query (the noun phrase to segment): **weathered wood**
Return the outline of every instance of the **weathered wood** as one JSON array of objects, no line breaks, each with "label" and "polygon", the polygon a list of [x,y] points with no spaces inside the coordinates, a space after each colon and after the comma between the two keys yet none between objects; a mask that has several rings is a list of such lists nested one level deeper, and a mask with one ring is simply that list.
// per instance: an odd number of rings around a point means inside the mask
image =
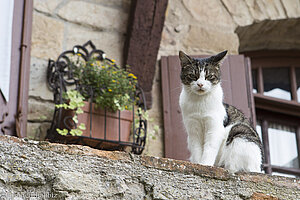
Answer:
[{"label": "weathered wood", "polygon": [[16,131],[18,137],[26,137],[27,125],[28,102],[29,88],[30,66],[30,60],[31,40],[32,26],[33,4],[33,0],[25,0],[24,3],[23,24],[22,31],[22,37],[20,65],[20,72],[19,87],[18,108],[18,112],[16,116]]},{"label": "weathered wood", "polygon": [[[183,124],[181,118],[181,113],[178,102],[181,89],[180,81],[179,77],[180,71],[180,65],[179,60],[177,56],[170,56],[168,57],[162,57],[161,62],[161,70],[163,94],[162,96],[163,102],[164,136],[165,144],[165,157],[178,159],[182,160],[186,160],[189,156],[189,152],[186,146],[187,136],[184,130]],[[181,145],[178,149],[176,145],[169,144],[173,142]]]},{"label": "weathered wood", "polygon": [[[247,82],[246,75],[248,72],[245,67],[245,59],[243,55],[236,55],[232,56],[228,56],[228,58],[230,66],[231,82],[232,98],[232,105],[233,105],[244,112],[245,116],[248,118],[252,118],[251,113],[251,108],[249,108],[247,89],[249,87],[249,83]],[[227,91],[225,89],[224,93],[226,94]]]},{"label": "weathered wood", "polygon": [[266,120],[262,120],[262,137],[264,152],[264,168],[266,173],[268,174],[272,174],[272,169],[270,165],[271,165],[270,154],[269,142],[268,127],[268,122]]},{"label": "weathered wood", "polygon": [[248,80],[246,80],[249,85],[247,88],[248,100],[248,106],[250,110],[251,114],[251,122],[254,128],[255,127],[256,127],[257,122],[256,121],[256,116],[254,100],[253,89],[252,77],[251,66],[251,61],[249,57],[247,57],[246,56],[245,61],[246,79]]},{"label": "weathered wood", "polygon": [[145,93],[147,103],[147,107],[150,108],[151,106],[152,97],[151,96],[152,84],[155,72],[155,68],[157,60],[157,56],[161,39],[161,35],[164,23],[165,16],[165,12],[168,4],[168,0],[155,0],[151,1],[137,0],[133,0],[132,3],[130,18],[129,17],[128,33],[125,45],[124,52],[124,64],[130,65],[133,73],[138,77],[139,83]]},{"label": "weathered wood", "polygon": [[297,83],[296,76],[295,67],[293,66],[292,65],[289,71],[290,81],[291,89],[291,93],[292,99],[293,101],[298,102],[297,91]]},{"label": "weathered wood", "polygon": [[30,55],[30,50],[31,30],[33,1],[31,0],[27,1],[23,0],[21,1],[15,1],[13,13],[12,36],[11,51],[10,82],[9,91],[10,89],[9,99],[8,103],[0,94],[0,134],[11,135],[16,135],[20,137],[26,137],[27,114],[28,94],[30,65],[29,67]]}]

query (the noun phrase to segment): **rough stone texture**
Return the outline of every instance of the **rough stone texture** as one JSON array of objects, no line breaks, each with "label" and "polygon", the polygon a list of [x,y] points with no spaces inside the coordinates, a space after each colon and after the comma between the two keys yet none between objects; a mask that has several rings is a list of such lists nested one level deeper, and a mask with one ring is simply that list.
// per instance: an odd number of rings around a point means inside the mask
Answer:
[{"label": "rough stone texture", "polygon": [[[86,1],[68,1],[58,12],[58,16],[68,21],[86,26],[91,26],[98,29],[103,30],[107,29],[111,30],[112,29],[119,32],[125,32],[127,27],[126,25],[127,23],[128,17],[127,13],[120,9],[117,9],[113,7],[108,7]],[[84,15],[78,15],[78,13],[84,13]]]},{"label": "rough stone texture", "polygon": [[47,83],[46,76],[47,78],[47,72],[48,60],[43,59],[39,59],[32,56],[31,59],[30,75],[30,79],[29,96],[39,98],[45,100],[53,100],[53,94],[49,89]]},{"label": "rough stone texture", "polygon": [[34,3],[34,9],[40,11],[38,12],[49,13],[53,13],[57,7],[61,4],[62,1],[60,0],[35,0],[33,1]]},{"label": "rough stone texture", "polygon": [[282,4],[283,4],[287,13],[287,16],[291,18],[295,18],[300,16],[300,1],[298,0],[282,0]]},{"label": "rough stone texture", "polygon": [[218,26],[223,27],[233,27],[235,26],[231,16],[230,15],[226,10],[222,4],[221,1],[217,0],[185,0],[187,1],[183,1],[183,2],[185,6],[190,12],[194,18],[202,24],[206,24],[207,26],[218,27]]},{"label": "rough stone texture", "polygon": [[23,199],[29,199],[29,197],[38,197],[38,199],[133,199],[226,199],[258,199],[262,198],[275,199],[297,199],[300,195],[300,180],[296,179],[260,174],[229,174],[225,169],[204,166],[176,160],[145,156],[138,156],[127,153],[102,151],[78,145],[71,145],[53,144],[46,142],[37,142],[19,139],[14,137],[0,136],[0,193],[4,199],[14,198]]},{"label": "rough stone texture", "polygon": [[270,20],[266,20],[262,22],[243,27],[239,27],[236,31],[240,40],[240,44],[239,48],[241,52],[261,49],[269,49],[273,50],[284,49],[299,49],[300,43],[300,20],[296,19],[285,19],[279,20],[274,21]]},{"label": "rough stone texture", "polygon": [[245,1],[235,0],[222,0],[222,1],[227,9],[231,15],[234,21],[240,26],[248,25],[252,23],[253,22],[253,18],[252,18],[249,10],[247,5]]},{"label": "rough stone texture", "polygon": [[35,140],[37,140],[41,141],[45,139],[47,131],[50,128],[51,124],[52,123],[46,122],[36,122],[32,121],[34,122],[28,122],[27,125],[27,138]]},{"label": "rough stone texture", "polygon": [[[239,43],[237,35],[233,34],[229,32],[221,31],[218,29],[212,29],[199,26],[191,26],[189,33],[185,40],[186,49],[188,50],[191,49],[196,52],[202,49],[205,49],[211,52],[218,51],[228,50],[232,53],[236,55]],[[214,46],[210,45],[213,42]],[[208,44],[207,41],[211,41]]]},{"label": "rough stone texture", "polygon": [[253,17],[255,21],[261,21],[267,19],[279,19],[286,18],[286,16],[280,0],[246,0],[246,2],[250,10],[250,12]]},{"label": "rough stone texture", "polygon": [[61,22],[57,20],[41,14],[34,12],[33,14],[32,35],[32,39],[31,56],[37,57],[38,58],[47,59],[49,58],[56,59],[62,50],[63,39],[64,29],[64,24]]},{"label": "rough stone texture", "polygon": [[91,40],[96,46],[97,48],[102,50],[106,53],[107,57],[116,60],[116,63],[121,64],[123,61],[123,50],[124,46],[125,36],[124,34],[118,32],[104,31],[100,32],[94,29],[91,29],[87,28],[77,25],[69,24],[66,28],[66,35],[68,35],[64,42],[66,47],[66,49],[72,49],[75,44],[83,44],[88,41],[86,40]]},{"label": "rough stone texture", "polygon": [[55,106],[53,103],[49,102],[44,102],[40,100],[31,98],[29,98],[28,107],[28,121],[43,122],[48,120],[48,122],[50,122],[53,116],[53,114]]}]

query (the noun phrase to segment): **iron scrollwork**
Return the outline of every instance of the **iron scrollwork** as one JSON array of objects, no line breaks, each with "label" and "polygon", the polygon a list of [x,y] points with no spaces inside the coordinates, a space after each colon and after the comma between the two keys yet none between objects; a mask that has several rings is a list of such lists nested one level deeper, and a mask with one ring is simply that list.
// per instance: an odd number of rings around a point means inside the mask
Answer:
[{"label": "iron scrollwork", "polygon": [[[60,104],[64,102],[63,94],[70,88],[80,91],[85,90],[85,91],[90,90],[91,96],[92,98],[93,90],[83,85],[80,85],[78,80],[73,75],[75,67],[74,60],[86,62],[90,60],[91,58],[101,60],[99,61],[105,60],[109,62],[113,65],[115,65],[112,60],[106,57],[104,51],[97,49],[95,45],[90,41],[81,46],[79,45],[74,46],[72,50],[66,51],[59,55],[56,61],[49,59],[47,71],[47,79],[49,87],[53,93],[54,103],[56,104]],[[83,136],[66,137],[57,133],[56,129],[60,127],[61,123],[65,123],[66,127],[68,127],[67,123],[70,123],[70,116],[63,116],[62,112],[62,108],[55,108],[52,123],[50,128],[47,132],[47,139],[54,142],[87,144],[86,139],[93,140],[93,147],[101,149],[103,148],[103,144],[107,142],[112,142],[117,143],[117,147],[131,147],[131,151],[136,154],[141,154],[145,146],[147,134],[147,120],[143,118],[142,114],[133,115],[133,121],[137,121],[132,126],[132,141],[128,142],[120,141],[109,141],[104,139],[94,138],[87,138]],[[144,94],[142,89],[137,85],[135,95],[138,100],[133,108],[133,112],[139,111],[141,110],[146,111],[146,103]]]},{"label": "iron scrollwork", "polygon": [[5,135],[6,135],[6,129],[9,129],[9,127],[5,125],[4,124],[5,120],[8,116],[8,114],[6,111],[4,114],[3,112],[2,119],[0,121],[1,129],[1,133]]}]

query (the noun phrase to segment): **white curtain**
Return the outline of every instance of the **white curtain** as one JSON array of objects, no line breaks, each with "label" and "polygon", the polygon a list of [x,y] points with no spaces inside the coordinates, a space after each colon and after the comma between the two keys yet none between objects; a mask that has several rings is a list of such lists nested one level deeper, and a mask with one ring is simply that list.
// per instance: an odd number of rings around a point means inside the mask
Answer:
[{"label": "white curtain", "polygon": [[0,0],[0,62],[0,89],[2,94],[8,103],[9,99],[9,91],[11,60],[11,56],[12,34],[13,12],[14,4],[14,0]]},{"label": "white curtain", "polygon": [[270,154],[271,164],[280,166],[296,168],[299,168],[299,165],[297,149],[296,134],[295,135],[296,130],[294,127],[277,124],[273,123],[269,123],[269,128],[268,130],[269,136]]},{"label": "white curtain", "polygon": [[[271,164],[273,165],[282,166],[286,167],[299,168],[299,163],[298,159],[299,159],[297,151],[296,133],[296,128],[291,126],[287,126],[275,123],[268,123],[268,130],[269,142],[270,154]],[[259,121],[258,120],[256,129],[260,137],[261,139],[262,137],[261,122]]]}]

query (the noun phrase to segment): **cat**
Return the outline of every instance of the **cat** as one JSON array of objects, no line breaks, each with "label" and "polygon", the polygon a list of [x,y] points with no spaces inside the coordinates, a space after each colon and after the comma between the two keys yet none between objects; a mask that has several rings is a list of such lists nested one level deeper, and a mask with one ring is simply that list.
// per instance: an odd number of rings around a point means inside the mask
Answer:
[{"label": "cat", "polygon": [[222,167],[232,172],[261,172],[261,166],[263,157],[262,144],[256,131],[251,125],[250,121],[246,118],[242,112],[233,106],[223,103],[223,92],[220,77],[221,77],[220,68],[221,63],[228,51],[224,51],[216,55],[210,57],[197,59],[190,57],[180,50],[179,57],[181,64],[181,72],[180,77],[182,85],[182,90],[179,99],[179,104],[182,112],[183,123],[188,135],[187,141],[189,150],[191,154],[190,159],[191,162],[205,165]]}]

